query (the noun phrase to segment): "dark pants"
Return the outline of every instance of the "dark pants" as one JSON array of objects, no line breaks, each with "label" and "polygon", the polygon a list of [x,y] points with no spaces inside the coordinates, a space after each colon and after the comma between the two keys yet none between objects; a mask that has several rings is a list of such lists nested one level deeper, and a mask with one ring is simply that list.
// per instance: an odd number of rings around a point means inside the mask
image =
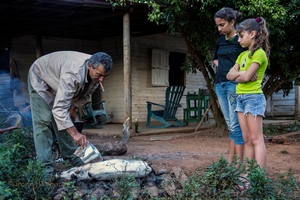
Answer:
[{"label": "dark pants", "polygon": [[73,154],[78,147],[72,137],[64,130],[58,131],[56,123],[52,114],[52,112],[48,105],[45,101],[32,87],[30,81],[30,77],[28,74],[28,88],[30,99],[30,103],[32,115],[33,129],[33,135],[36,153],[38,159],[42,161],[43,165],[51,165],[54,161],[52,155],[52,151],[53,137],[52,133],[54,132],[57,139],[61,155],[64,160],[68,160],[75,166],[79,166],[84,164],[81,159]]}]

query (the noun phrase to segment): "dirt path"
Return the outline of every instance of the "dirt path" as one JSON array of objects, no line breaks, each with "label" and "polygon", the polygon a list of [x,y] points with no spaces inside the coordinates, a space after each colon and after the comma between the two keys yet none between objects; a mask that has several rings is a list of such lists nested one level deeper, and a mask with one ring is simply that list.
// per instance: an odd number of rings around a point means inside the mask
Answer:
[{"label": "dirt path", "polygon": [[[121,156],[105,156],[104,159],[121,158],[127,159],[142,158],[152,165],[155,170],[168,170],[175,166],[182,168],[187,174],[190,174],[197,168],[203,169],[214,161],[218,161],[223,154],[226,158],[228,154],[228,143],[229,141],[227,133],[221,135],[217,129],[206,129],[197,134],[190,134],[180,133],[169,135],[145,136],[141,136],[130,138],[128,142],[128,149],[127,153]],[[278,174],[285,173],[291,168],[293,169],[296,178],[300,179],[300,167],[299,163],[300,159],[300,143],[289,140],[287,144],[274,144],[266,141],[267,155],[267,173],[270,178],[277,178]],[[109,140],[113,142],[120,139],[108,136],[93,136],[88,139],[96,146],[102,143]],[[190,135],[184,137],[182,135]]]}]

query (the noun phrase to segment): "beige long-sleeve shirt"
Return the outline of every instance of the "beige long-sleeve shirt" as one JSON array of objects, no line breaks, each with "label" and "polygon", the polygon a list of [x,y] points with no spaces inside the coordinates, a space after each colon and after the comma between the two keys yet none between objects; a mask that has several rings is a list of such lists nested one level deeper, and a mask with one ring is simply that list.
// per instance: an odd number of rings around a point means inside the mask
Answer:
[{"label": "beige long-sleeve shirt", "polygon": [[68,128],[74,126],[70,116],[69,109],[73,103],[76,107],[80,107],[89,100],[92,94],[99,85],[99,84],[87,79],[88,71],[87,61],[85,61],[91,57],[91,55],[79,52],[71,51],[59,51],[45,55],[37,59],[32,65],[29,71],[31,84],[36,91],[48,104],[53,114],[55,120],[57,124],[58,130],[63,130]]}]

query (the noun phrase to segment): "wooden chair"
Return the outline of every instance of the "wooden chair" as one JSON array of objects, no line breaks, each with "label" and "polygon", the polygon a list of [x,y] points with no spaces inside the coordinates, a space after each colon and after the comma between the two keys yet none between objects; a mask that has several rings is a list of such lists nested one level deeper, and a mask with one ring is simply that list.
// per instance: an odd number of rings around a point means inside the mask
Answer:
[{"label": "wooden chair", "polygon": [[[192,93],[188,92],[188,94],[186,96],[186,108],[184,108],[184,122],[187,126],[189,122],[197,122],[199,123],[202,118],[203,115],[208,106],[209,100],[209,95],[205,93],[203,89],[199,89],[198,93],[194,92]],[[206,121],[210,118],[209,117],[207,114],[204,120],[205,121]]]},{"label": "wooden chair", "polygon": [[[147,123],[146,125],[151,128],[164,128],[172,126],[176,126],[180,127],[184,125],[184,124],[175,117],[178,108],[181,107],[180,102],[181,99],[183,95],[185,88],[185,86],[170,86],[166,88],[165,101],[165,105],[162,105],[155,103],[147,101],[147,112],[148,110],[147,119]],[[152,117],[164,125],[151,125],[151,119]],[[163,109],[159,110],[152,110],[152,105],[161,107]],[[179,125],[174,125],[168,122],[169,121],[174,121]]]},{"label": "wooden chair", "polygon": [[[108,116],[106,112],[105,105],[105,101],[102,101],[98,103],[92,105],[92,103],[90,102],[85,103],[83,107],[82,108],[82,114],[81,118],[85,121],[86,124],[104,124],[108,122],[109,122]],[[98,110],[94,110],[93,107],[94,106],[99,104],[100,105],[100,109]]]}]

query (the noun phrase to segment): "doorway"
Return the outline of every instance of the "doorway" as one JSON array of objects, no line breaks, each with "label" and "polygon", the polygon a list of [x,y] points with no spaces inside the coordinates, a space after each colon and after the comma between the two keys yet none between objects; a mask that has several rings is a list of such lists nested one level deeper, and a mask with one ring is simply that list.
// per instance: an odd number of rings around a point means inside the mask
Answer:
[{"label": "doorway", "polygon": [[185,61],[185,53],[170,52],[169,57],[169,67],[170,65],[169,74],[169,84],[170,86],[177,85],[184,85],[185,81],[185,72],[181,70],[181,68],[183,65]]}]

